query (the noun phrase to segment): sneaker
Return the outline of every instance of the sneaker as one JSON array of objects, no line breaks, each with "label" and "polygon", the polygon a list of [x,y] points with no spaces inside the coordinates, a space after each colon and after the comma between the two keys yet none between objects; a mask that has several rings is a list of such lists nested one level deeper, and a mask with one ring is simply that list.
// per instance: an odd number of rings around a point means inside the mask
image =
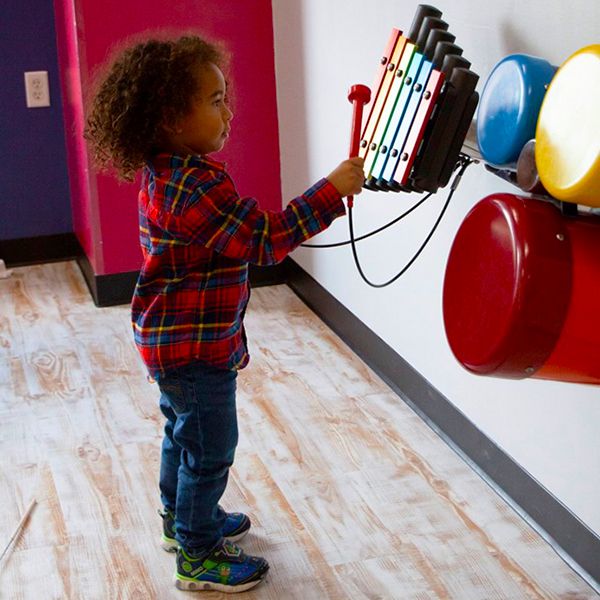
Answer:
[{"label": "sneaker", "polygon": [[[223,532],[223,536],[230,542],[236,542],[243,538],[247,533],[251,526],[251,522],[248,516],[242,513],[227,513],[226,519]],[[173,513],[166,509],[162,512],[158,511],[163,521],[163,532],[161,540],[161,547],[168,552],[175,552],[179,546],[178,542],[175,538],[175,518]]]},{"label": "sneaker", "polygon": [[194,591],[214,590],[229,593],[243,592],[259,584],[264,578],[269,568],[268,564],[265,558],[246,555],[236,544],[224,540],[215,547],[208,555],[198,556],[187,552],[182,548],[177,549],[177,564],[174,580],[175,587],[181,590]]},{"label": "sneaker", "polygon": [[242,539],[248,532],[251,526],[251,522],[248,516],[243,513],[236,512],[234,513],[226,513],[226,518],[223,530],[223,537],[230,542],[236,542]]}]

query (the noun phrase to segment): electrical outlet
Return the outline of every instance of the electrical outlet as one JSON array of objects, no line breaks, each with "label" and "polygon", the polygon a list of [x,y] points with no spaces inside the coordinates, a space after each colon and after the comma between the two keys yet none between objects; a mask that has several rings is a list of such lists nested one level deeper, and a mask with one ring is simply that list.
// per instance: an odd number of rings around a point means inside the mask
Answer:
[{"label": "electrical outlet", "polygon": [[48,71],[36,71],[32,72],[24,72],[25,80],[26,102],[28,108],[45,107],[50,106],[50,100],[48,78]]}]

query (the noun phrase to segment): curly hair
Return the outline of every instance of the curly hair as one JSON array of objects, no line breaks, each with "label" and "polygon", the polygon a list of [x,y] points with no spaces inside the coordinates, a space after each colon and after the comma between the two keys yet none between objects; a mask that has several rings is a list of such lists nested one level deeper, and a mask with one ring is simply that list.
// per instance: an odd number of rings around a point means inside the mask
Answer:
[{"label": "curly hair", "polygon": [[101,170],[113,168],[121,179],[131,181],[147,159],[159,150],[163,134],[163,125],[171,124],[189,111],[192,98],[198,91],[199,83],[194,75],[197,66],[212,63],[224,69],[226,65],[226,56],[224,51],[214,44],[194,35],[185,35],[176,39],[150,39],[136,44],[120,53],[100,79],[89,110],[84,136],[91,144],[94,163]]}]

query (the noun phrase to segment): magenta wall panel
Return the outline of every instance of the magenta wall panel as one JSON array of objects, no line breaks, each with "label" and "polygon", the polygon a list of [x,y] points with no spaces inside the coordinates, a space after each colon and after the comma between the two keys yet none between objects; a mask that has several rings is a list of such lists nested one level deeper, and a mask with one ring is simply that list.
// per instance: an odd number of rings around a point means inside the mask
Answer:
[{"label": "magenta wall panel", "polygon": [[111,176],[96,174],[89,166],[86,147],[81,140],[83,121],[82,103],[86,101],[93,72],[105,60],[111,49],[130,36],[163,29],[177,32],[196,31],[210,38],[223,41],[232,56],[231,78],[234,88],[234,117],[231,136],[225,149],[215,157],[227,163],[241,194],[255,196],[265,209],[277,210],[281,209],[281,190],[271,5],[270,0],[243,2],[235,0],[107,0],[55,0],[60,61],[62,69],[70,176],[75,230],[97,275],[138,270],[141,258],[137,235],[137,184],[122,184]]}]

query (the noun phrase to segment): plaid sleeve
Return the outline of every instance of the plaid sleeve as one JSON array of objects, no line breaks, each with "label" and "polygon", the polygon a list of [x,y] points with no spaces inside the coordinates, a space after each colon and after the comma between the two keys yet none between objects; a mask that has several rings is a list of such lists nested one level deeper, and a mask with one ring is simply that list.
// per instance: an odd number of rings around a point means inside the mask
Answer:
[{"label": "plaid sleeve", "polygon": [[183,229],[193,244],[197,243],[228,257],[260,265],[268,265],[278,263],[300,244],[328,227],[335,218],[345,214],[345,206],[336,188],[326,179],[322,179],[300,196],[292,200],[284,210],[278,212],[261,210],[254,198],[239,196],[230,178],[226,176],[218,185],[199,190],[194,201],[189,202],[181,218]]}]

